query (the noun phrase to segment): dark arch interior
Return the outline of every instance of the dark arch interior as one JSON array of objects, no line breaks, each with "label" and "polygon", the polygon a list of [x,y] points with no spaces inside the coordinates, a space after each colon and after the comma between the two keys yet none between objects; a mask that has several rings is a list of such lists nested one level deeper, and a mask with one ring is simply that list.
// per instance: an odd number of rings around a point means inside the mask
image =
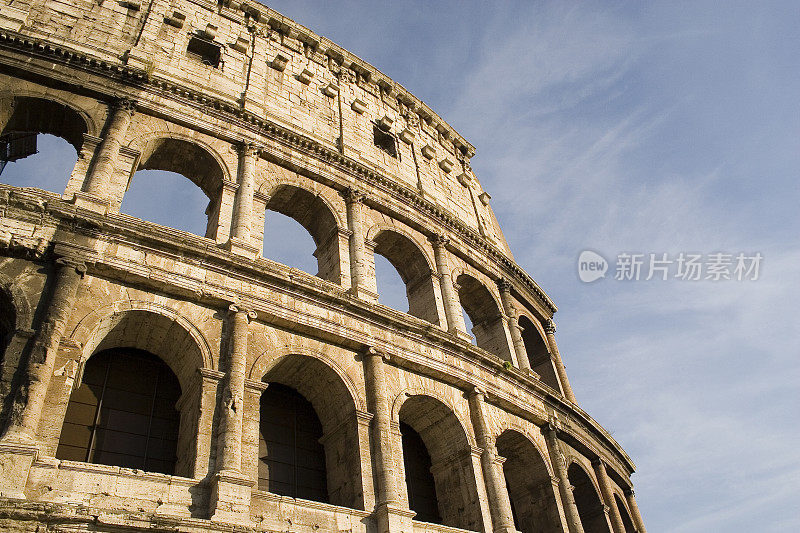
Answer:
[{"label": "dark arch interior", "polygon": [[260,411],[259,454],[259,467],[258,485],[259,489],[287,496],[323,502],[329,502],[326,475],[325,452],[320,440],[323,434],[321,423],[311,403],[295,390],[284,385],[271,383],[261,396]]},{"label": "dark arch interior", "polygon": [[[325,485],[318,484],[321,488],[312,499],[350,508],[364,509],[363,495],[364,491],[361,479],[361,450],[359,446],[355,401],[348,388],[340,376],[331,367],[312,357],[297,354],[284,356],[262,379],[270,384],[264,394],[271,390],[284,392],[288,389],[301,397],[304,402],[297,401],[293,404],[297,408],[301,403],[312,410],[305,409],[304,420],[308,420],[313,412],[319,425],[314,424],[316,437],[304,436],[305,445],[298,447],[297,458],[299,464],[316,464],[318,473],[320,466],[318,451],[322,448],[324,457],[321,468],[325,481]],[[283,407],[274,409],[282,413],[285,426],[289,424],[290,405],[284,401]],[[270,474],[270,469],[259,467],[259,477]],[[266,457],[261,452],[258,457]]]},{"label": "dark arch interior", "polygon": [[180,417],[175,405],[181,394],[180,386],[173,372],[161,359],[151,353],[131,348],[114,348],[97,353],[86,362],[80,386],[72,391],[56,454],[56,458],[125,467],[174,475],[177,459],[178,426]]},{"label": "dark arch interior", "polygon": [[405,477],[409,502],[409,508],[416,513],[415,520],[441,524],[442,522],[439,512],[434,478],[431,472],[432,464],[431,458],[420,435],[410,425],[400,422],[400,429],[402,440]]},{"label": "dark arch interior", "polygon": [[476,345],[508,361],[512,360],[508,345],[505,338],[505,332],[502,322],[502,315],[500,309],[491,293],[484,285],[474,278],[465,274],[460,274],[456,280],[460,302],[473,326],[472,331],[475,337]]},{"label": "dark arch interior", "polygon": [[579,466],[573,462],[568,469],[568,477],[571,485],[575,487],[573,492],[578,511],[585,533],[611,533],[608,528],[604,507],[589,475]]},{"label": "dark arch interior", "polygon": [[[420,441],[425,451],[430,455],[431,465],[428,471],[432,474],[440,524],[476,531],[481,528],[481,517],[475,477],[472,465],[469,445],[463,428],[454,413],[445,404],[431,397],[422,395],[414,395],[405,400],[399,412],[399,421],[401,425],[407,425],[421,438],[417,440],[408,431],[404,436],[403,443],[410,442],[412,446],[412,452],[416,454],[420,451]],[[415,480],[420,480],[422,475],[419,455],[413,457],[415,469]],[[432,516],[430,499],[425,507],[420,507],[425,515]],[[430,488],[421,494],[430,496]],[[404,448],[404,465],[407,460]],[[410,493],[412,488],[406,487]]]},{"label": "dark arch interior", "polygon": [[503,466],[516,529],[523,533],[553,533],[561,531],[559,514],[552,482],[544,460],[534,445],[524,435],[512,430],[507,430],[498,437],[496,443],[498,453],[507,459]]},{"label": "dark arch interior", "polygon": [[16,328],[16,312],[11,299],[5,290],[0,290],[0,363],[3,359],[3,356],[10,337]]},{"label": "dark arch interior", "polygon": [[[182,139],[158,138],[148,142],[142,152],[137,170],[129,184],[129,194],[124,200],[123,211],[147,220],[152,220],[166,226],[188,230],[208,238],[216,238],[219,219],[219,212],[224,172],[217,160],[205,149],[197,144]],[[205,214],[207,218],[205,229],[198,227],[185,227],[185,221],[193,216],[197,217],[198,211]],[[175,179],[178,175],[188,179],[202,192],[206,199],[199,195],[196,189],[181,179]],[[149,211],[158,206],[158,213]]]},{"label": "dark arch interior", "polygon": [[435,324],[439,322],[431,275],[431,268],[423,253],[414,243],[411,239],[397,232],[385,230],[378,233],[374,239],[375,244],[374,253],[386,258],[398,273],[405,286],[408,303],[408,313],[422,319]]},{"label": "dark arch interior", "polygon": [[543,382],[556,390],[560,390],[558,379],[555,372],[548,347],[533,323],[528,317],[521,315],[519,318],[519,324],[522,329],[522,335],[530,366],[540,377]]},{"label": "dark arch interior", "polygon": [[614,497],[621,516],[622,522],[625,529],[625,533],[634,533],[636,530],[634,526],[630,516],[624,503],[619,495],[615,494]]},{"label": "dark arch interior", "polygon": [[[313,254],[317,258],[318,271],[316,275],[321,278],[336,283],[340,282],[339,252],[338,245],[338,225],[335,217],[324,201],[317,195],[311,192],[292,185],[281,185],[273,191],[266,205],[266,209],[277,212],[293,219],[303,226],[311,236],[316,247]],[[265,256],[269,258],[270,243],[265,241],[264,246]]]}]

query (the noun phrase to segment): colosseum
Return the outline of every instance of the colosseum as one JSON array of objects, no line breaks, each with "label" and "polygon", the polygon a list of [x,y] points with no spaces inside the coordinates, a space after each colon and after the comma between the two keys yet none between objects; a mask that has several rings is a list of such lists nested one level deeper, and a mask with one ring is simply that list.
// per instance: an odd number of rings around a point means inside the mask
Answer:
[{"label": "colosseum", "polygon": [[[556,344],[553,301],[514,261],[485,193],[469,165],[475,148],[416,96],[355,55],[261,4],[236,0],[0,0],[0,166],[34,153],[37,135],[59,136],[75,149],[74,167],[60,190],[0,184],[0,336],[2,340],[0,472],[0,530],[13,531],[376,533],[646,532],[632,491],[633,462],[609,434],[577,404]],[[206,234],[195,235],[121,213],[120,206],[138,171],[161,170],[180,174],[208,198]],[[316,275],[270,260],[270,242],[264,242],[265,214],[271,211],[293,218],[314,238]],[[392,264],[405,285],[407,313],[378,303],[375,254]]]}]

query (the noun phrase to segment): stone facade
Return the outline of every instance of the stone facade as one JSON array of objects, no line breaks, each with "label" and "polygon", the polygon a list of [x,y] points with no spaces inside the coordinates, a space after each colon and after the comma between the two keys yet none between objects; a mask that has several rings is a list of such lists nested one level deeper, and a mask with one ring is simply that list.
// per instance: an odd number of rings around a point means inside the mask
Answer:
[{"label": "stone facade", "polygon": [[[456,532],[645,532],[629,480],[634,464],[611,436],[577,405],[556,345],[553,302],[515,262],[470,163],[474,148],[421,101],[370,65],[304,27],[259,4],[234,0],[123,0],[0,0],[0,130],[60,135],[75,147],[78,157],[64,192],[0,185],[0,309],[4,340],[0,378],[3,436],[0,442],[0,528],[4,531],[123,531]],[[158,357],[178,379],[176,460],[172,474],[58,458],[65,417],[92,355],[113,348],[135,349]],[[322,426],[327,502],[290,497],[260,488],[260,398],[271,382],[291,387],[311,404]],[[181,172],[209,197],[208,226],[203,238],[123,215],[118,211],[133,174],[142,168]],[[316,277],[262,257],[265,210],[280,211],[301,223],[314,238],[319,269]],[[419,435],[430,457],[440,524],[415,520],[406,485],[403,434],[406,425]],[[377,304],[374,254],[386,256],[407,284],[408,314]],[[462,305],[475,327],[467,333]]]}]

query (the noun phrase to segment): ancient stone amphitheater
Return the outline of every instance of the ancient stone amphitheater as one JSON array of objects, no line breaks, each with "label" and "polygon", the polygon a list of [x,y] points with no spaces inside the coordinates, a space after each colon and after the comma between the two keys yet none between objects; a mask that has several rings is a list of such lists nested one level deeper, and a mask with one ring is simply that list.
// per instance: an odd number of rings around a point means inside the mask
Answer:
[{"label": "ancient stone amphitheater", "polygon": [[[0,530],[5,531],[237,531],[386,533],[525,532],[645,532],[629,480],[634,464],[611,436],[577,405],[556,345],[553,302],[514,261],[484,193],[469,164],[475,149],[424,103],[360,58],[262,5],[234,0],[0,0],[0,142],[6,162],[25,155],[37,133],[62,137],[78,152],[74,168],[60,191],[0,185],[0,334],[2,341],[2,439],[0,443]],[[150,169],[180,173],[208,197],[206,234],[199,237],[120,213],[121,204],[136,171]],[[319,270],[314,276],[271,260],[263,235],[268,210],[293,218],[313,236]],[[406,285],[407,314],[377,303],[375,254],[388,258]],[[462,307],[473,327],[467,332]]]}]

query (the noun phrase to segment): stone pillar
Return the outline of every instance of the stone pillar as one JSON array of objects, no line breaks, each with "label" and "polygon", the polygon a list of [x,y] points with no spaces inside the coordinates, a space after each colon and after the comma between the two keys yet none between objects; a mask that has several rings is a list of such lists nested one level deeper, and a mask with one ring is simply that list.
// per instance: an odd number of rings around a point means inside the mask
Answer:
[{"label": "stone pillar", "polygon": [[375,511],[378,533],[387,533],[391,531],[412,531],[411,518],[415,515],[407,509],[400,508],[400,498],[398,492],[398,474],[395,470],[395,464],[392,458],[391,443],[393,436],[384,364],[384,355],[372,348],[366,348],[362,354],[365,374],[365,383],[368,405],[373,417],[370,424],[371,448],[373,460],[373,471],[375,479]]},{"label": "stone pillar", "polygon": [[547,319],[544,324],[544,328],[549,348],[564,396],[572,403],[577,403],[569,382],[564,365],[557,347],[554,335],[557,327],[552,319]]},{"label": "stone pillar", "polygon": [[27,391],[27,401],[19,419],[10,426],[5,438],[7,440],[35,441],[46,397],[53,374],[56,356],[66,325],[73,310],[78,289],[86,270],[86,265],[81,261],[63,257],[56,260],[56,267],[52,295],[29,358],[28,369],[29,385]]},{"label": "stone pillar", "polygon": [[630,512],[631,512],[631,518],[635,526],[638,533],[646,533],[646,529],[635,499],[635,494],[632,488],[629,488],[624,491]]},{"label": "stone pillar", "polygon": [[109,192],[111,185],[111,179],[114,172],[121,147],[127,133],[135,108],[135,103],[129,100],[122,99],[114,102],[111,106],[105,135],[99,147],[94,160],[86,177],[83,188],[84,193],[75,193],[76,204],[82,207],[100,211],[107,209],[109,202]]},{"label": "stone pillar", "polygon": [[260,252],[251,242],[251,233],[253,208],[255,188],[255,169],[256,161],[260,152],[260,148],[251,143],[242,142],[238,147],[239,156],[238,169],[238,187],[236,191],[231,238],[229,242],[229,248],[235,253],[253,258]]},{"label": "stone pillar", "polygon": [[511,285],[506,279],[501,279],[497,282],[503,306],[503,310],[512,339],[517,362],[520,369],[527,372],[532,372],[530,364],[518,320],[517,312],[514,307],[510,291]]},{"label": "stone pillar", "polygon": [[222,391],[222,399],[219,437],[217,445],[216,470],[211,498],[211,520],[227,522],[249,521],[250,494],[253,484],[252,480],[242,472],[242,432],[246,369],[248,346],[248,323],[257,315],[236,305],[231,305],[229,309],[230,335],[228,346],[229,354],[226,378]]},{"label": "stone pillar", "polygon": [[559,483],[559,494],[561,498],[570,533],[585,533],[583,528],[573,494],[573,489],[568,478],[566,460],[560,446],[555,426],[551,424],[549,424],[543,428],[551,461]]},{"label": "stone pillar", "polygon": [[610,480],[608,476],[605,464],[601,459],[597,458],[592,463],[595,473],[605,505],[609,508],[610,514],[610,520],[614,533],[626,533],[624,525],[615,499],[613,493]]},{"label": "stone pillar", "polygon": [[367,289],[370,285],[367,279],[368,271],[365,247],[365,238],[363,228],[363,215],[362,211],[365,195],[356,189],[349,188],[342,193],[346,203],[348,228],[351,233],[349,240],[349,247],[351,278],[351,286],[350,290],[355,296],[372,301],[377,301],[377,294]]},{"label": "stone pillar", "polygon": [[446,236],[437,235],[431,241],[433,246],[436,266],[439,275],[447,325],[447,330],[462,337],[468,337],[459,299],[454,284],[450,270],[446,246],[449,240]]},{"label": "stone pillar", "polygon": [[483,409],[485,394],[482,390],[475,388],[468,395],[469,409],[477,444],[482,449],[480,460],[487,493],[493,528],[494,532],[512,533],[516,531],[513,520],[510,501],[500,462],[497,457],[495,446],[490,434]]}]

